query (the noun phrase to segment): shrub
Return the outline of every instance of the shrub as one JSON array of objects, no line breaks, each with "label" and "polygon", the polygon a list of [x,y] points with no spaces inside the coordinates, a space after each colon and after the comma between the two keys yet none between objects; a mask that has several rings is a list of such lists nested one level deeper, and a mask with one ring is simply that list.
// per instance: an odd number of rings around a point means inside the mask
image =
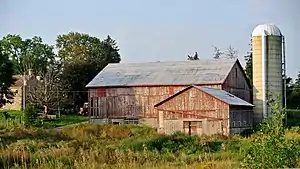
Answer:
[{"label": "shrub", "polygon": [[24,122],[26,126],[35,126],[39,124],[38,117],[38,113],[39,115],[40,110],[38,106],[33,104],[28,104],[30,105],[27,105],[24,111]]},{"label": "shrub", "polygon": [[245,168],[249,168],[253,169],[257,168],[276,168],[293,167],[296,165],[296,161],[298,154],[294,152],[297,148],[297,144],[293,141],[284,138],[285,132],[283,121],[285,117],[284,111],[279,108],[279,103],[274,102],[270,102],[271,117],[267,118],[260,126],[260,130],[257,135],[254,139],[249,145],[250,146],[245,147],[244,155],[244,159],[241,165]]}]

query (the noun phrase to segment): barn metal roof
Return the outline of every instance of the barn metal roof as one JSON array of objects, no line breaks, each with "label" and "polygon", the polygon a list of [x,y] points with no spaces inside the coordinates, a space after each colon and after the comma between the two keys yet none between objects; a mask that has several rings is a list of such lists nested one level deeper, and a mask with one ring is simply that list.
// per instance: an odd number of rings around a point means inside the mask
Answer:
[{"label": "barn metal roof", "polygon": [[96,76],[86,87],[93,87],[116,86],[128,86],[151,85],[180,85],[203,84],[210,84],[223,83],[237,59],[219,59],[217,60],[175,61],[167,62],[157,62],[135,63],[119,63],[109,64],[100,72]]},{"label": "barn metal roof", "polygon": [[162,104],[171,99],[192,88],[194,87],[224,102],[230,105],[237,106],[248,106],[252,107],[255,106],[242,99],[226,91],[220,89],[216,89],[207,87],[192,85],[191,85],[169,97],[164,100],[163,100],[155,105],[153,106],[156,107],[162,105]]},{"label": "barn metal roof", "polygon": [[224,102],[228,103],[229,105],[242,106],[254,106],[246,101],[224,90],[216,89],[200,86],[194,86],[197,88],[215,97]]}]

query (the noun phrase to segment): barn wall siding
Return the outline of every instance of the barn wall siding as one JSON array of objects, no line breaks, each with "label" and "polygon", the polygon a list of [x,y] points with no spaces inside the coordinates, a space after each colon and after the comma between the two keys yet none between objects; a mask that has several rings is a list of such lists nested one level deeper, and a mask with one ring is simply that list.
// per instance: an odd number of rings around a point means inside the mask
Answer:
[{"label": "barn wall siding", "polygon": [[235,63],[235,64],[228,75],[223,85],[222,89],[250,103],[252,103],[251,95],[252,93],[245,77],[243,71],[238,64],[239,63]]},{"label": "barn wall siding", "polygon": [[[203,128],[203,132],[208,135],[216,133],[222,131],[225,135],[229,134],[229,105],[217,99],[210,95],[195,88],[191,88],[186,91],[175,97],[165,102],[161,105],[157,107],[158,110],[163,112],[164,126],[168,128],[164,130],[168,135],[171,130],[169,125],[166,125],[171,122],[174,123],[173,120],[182,121],[190,119],[209,119],[205,123],[205,128]],[[223,128],[217,128],[221,126],[221,121],[223,124]],[[178,130],[176,127],[174,130]],[[181,128],[183,127],[181,124]]]},{"label": "barn wall siding", "polygon": [[[172,86],[150,87],[145,87],[111,87],[99,90],[100,89],[94,88],[89,89],[90,110],[90,114],[92,119],[101,119],[119,117],[132,117],[147,118],[151,119],[141,123],[149,124],[152,126],[157,126],[157,120],[152,120],[157,118],[157,111],[154,107],[154,105],[178,92],[182,90],[188,86]],[[205,86],[220,89],[222,85],[203,85]]]}]

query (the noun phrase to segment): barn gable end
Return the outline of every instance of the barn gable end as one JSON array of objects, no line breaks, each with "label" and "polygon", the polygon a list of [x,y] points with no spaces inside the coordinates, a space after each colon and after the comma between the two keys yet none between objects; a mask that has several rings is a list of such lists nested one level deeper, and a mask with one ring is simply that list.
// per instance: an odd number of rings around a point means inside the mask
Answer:
[{"label": "barn gable end", "polygon": [[250,103],[252,103],[252,96],[251,85],[239,61],[237,59],[237,61],[230,70],[227,76],[222,85],[222,89],[229,92],[242,99]]},{"label": "barn gable end", "polygon": [[[247,116],[249,112],[253,105],[223,90],[197,86],[190,86],[155,105],[155,107],[158,111],[159,132],[167,134],[173,133],[177,131],[185,132],[188,130],[190,134],[191,130],[191,126],[187,129],[186,127],[187,123],[192,124],[190,123],[200,124],[195,126],[194,132],[197,134],[207,134],[207,135],[219,133],[229,135],[231,131],[242,131],[241,127],[242,128],[247,126],[250,121]],[[232,117],[232,108],[236,108],[240,108],[241,112],[237,112],[233,109],[235,114],[239,115],[238,121],[242,119],[246,121],[245,126],[232,126],[230,123],[237,121],[236,117]],[[246,110],[246,114],[243,114],[242,110]],[[236,127],[232,130],[231,127]],[[199,125],[201,126],[199,129]]]}]

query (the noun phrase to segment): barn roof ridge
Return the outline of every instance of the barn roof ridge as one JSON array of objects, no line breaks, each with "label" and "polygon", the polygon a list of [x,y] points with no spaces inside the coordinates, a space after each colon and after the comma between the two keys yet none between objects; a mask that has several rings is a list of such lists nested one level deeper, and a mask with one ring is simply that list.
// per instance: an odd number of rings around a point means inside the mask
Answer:
[{"label": "barn roof ridge", "polygon": [[177,85],[204,84],[223,84],[230,71],[234,65],[239,60],[236,58],[234,59],[205,59],[193,61],[170,61],[152,62],[130,63],[110,63],[91,80],[85,87],[98,87],[121,86],[133,86],[170,85]]}]

